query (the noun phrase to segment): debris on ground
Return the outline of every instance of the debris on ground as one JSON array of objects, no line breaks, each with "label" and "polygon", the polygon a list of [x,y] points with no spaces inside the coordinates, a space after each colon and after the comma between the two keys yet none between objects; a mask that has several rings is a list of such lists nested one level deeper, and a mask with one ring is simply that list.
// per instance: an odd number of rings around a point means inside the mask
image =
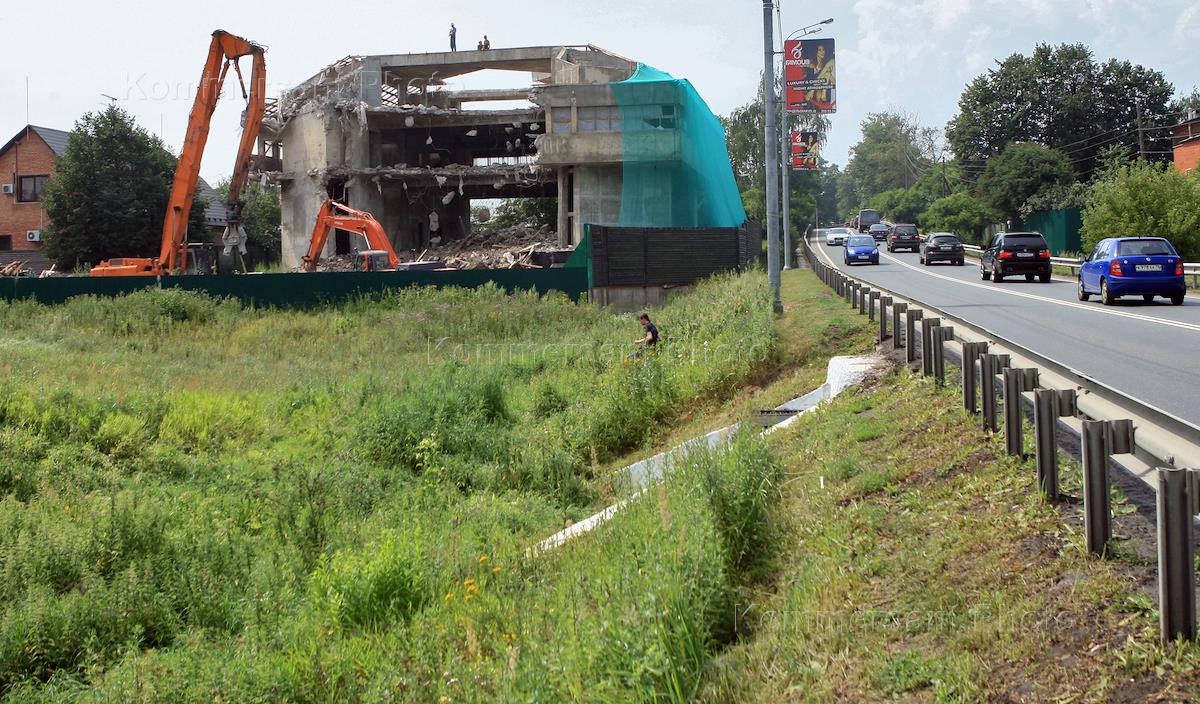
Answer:
[{"label": "debris on ground", "polygon": [[13,276],[27,276],[33,274],[32,270],[25,261],[19,260],[8,263],[10,264],[0,266],[0,276],[12,277]]},{"label": "debris on ground", "polygon": [[[492,230],[482,229],[475,230],[462,239],[443,243],[435,237],[435,243],[423,250],[409,250],[396,252],[402,263],[429,262],[443,261],[446,268],[461,269],[495,269],[542,268],[550,258],[549,253],[557,253],[561,258],[563,250],[559,246],[557,233],[548,224],[540,227],[516,226]],[[354,255],[338,255],[323,258],[318,262],[316,270],[322,272],[348,272],[354,270]]]}]

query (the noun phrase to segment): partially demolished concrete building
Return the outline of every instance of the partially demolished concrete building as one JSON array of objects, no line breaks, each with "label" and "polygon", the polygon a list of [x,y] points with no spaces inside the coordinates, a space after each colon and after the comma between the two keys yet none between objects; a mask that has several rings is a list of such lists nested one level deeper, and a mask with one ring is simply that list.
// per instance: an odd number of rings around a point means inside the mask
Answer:
[{"label": "partially demolished concrete building", "polygon": [[[290,268],[300,265],[319,206],[329,196],[371,213],[382,223],[398,250],[420,250],[439,240],[460,238],[470,231],[470,200],[538,196],[559,196],[558,229],[560,244],[568,247],[582,239],[582,222],[615,223],[620,205],[622,148],[617,105],[610,84],[630,78],[638,64],[593,46],[551,46],[443,53],[347,57],[282,96],[269,108],[260,142],[256,169],[282,186],[283,264]],[[485,69],[529,72],[532,85],[521,89],[449,90],[446,80]],[[471,104],[518,100],[520,104],[508,109],[471,109]],[[653,118],[659,127],[671,127],[661,108]],[[327,255],[340,245],[331,241]]]}]

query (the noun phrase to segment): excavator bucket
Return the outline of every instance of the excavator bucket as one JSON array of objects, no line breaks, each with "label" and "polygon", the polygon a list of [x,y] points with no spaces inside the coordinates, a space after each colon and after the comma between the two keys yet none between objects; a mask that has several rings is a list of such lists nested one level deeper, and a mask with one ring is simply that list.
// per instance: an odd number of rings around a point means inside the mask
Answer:
[{"label": "excavator bucket", "polygon": [[240,223],[232,223],[227,225],[222,236],[222,242],[224,245],[223,255],[231,255],[235,247],[241,255],[245,255],[247,251],[245,244],[248,238],[245,230]]}]

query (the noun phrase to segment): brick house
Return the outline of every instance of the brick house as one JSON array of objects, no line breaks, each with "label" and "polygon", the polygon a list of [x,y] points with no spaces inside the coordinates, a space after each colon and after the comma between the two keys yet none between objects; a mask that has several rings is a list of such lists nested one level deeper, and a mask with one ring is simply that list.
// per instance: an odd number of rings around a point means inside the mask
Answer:
[{"label": "brick house", "polygon": [[[42,253],[41,232],[50,222],[40,203],[45,184],[54,174],[56,159],[65,152],[70,132],[32,125],[27,125],[0,148],[0,250],[0,266],[16,261],[22,261],[36,273],[50,267],[50,263]],[[219,236],[226,224],[226,214],[220,195],[202,178],[199,183],[199,196],[207,200],[206,221],[211,235]]]},{"label": "brick house", "polygon": [[1176,166],[1181,172],[1186,173],[1200,167],[1200,114],[1194,111],[1189,114],[1187,119],[1172,128],[1173,138],[1174,162]]}]

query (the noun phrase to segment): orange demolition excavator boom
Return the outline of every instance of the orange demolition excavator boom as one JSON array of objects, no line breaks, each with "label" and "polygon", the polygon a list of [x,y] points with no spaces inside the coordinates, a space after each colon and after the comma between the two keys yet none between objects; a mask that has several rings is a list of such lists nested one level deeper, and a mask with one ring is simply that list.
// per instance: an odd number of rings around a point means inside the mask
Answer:
[{"label": "orange demolition excavator boom", "polygon": [[371,250],[385,253],[388,261],[388,268],[395,269],[401,264],[381,224],[371,214],[356,210],[330,199],[325,201],[320,208],[315,223],[308,252],[302,259],[304,271],[314,271],[320,258],[330,232],[336,228],[358,234],[365,238]]},{"label": "orange demolition excavator boom", "polygon": [[[93,268],[92,276],[153,276],[187,271],[187,226],[199,177],[201,162],[211,122],[227,73],[231,65],[238,77],[247,106],[242,134],[226,201],[228,223],[223,240],[227,248],[237,247],[244,253],[245,233],[242,226],[240,193],[248,177],[253,149],[257,140],[265,110],[266,72],[264,57],[265,47],[218,29],[214,34],[190,115],[182,151],[179,157],[163,226],[160,254],[157,258],[134,258],[112,259]],[[243,56],[252,56],[253,62],[249,92],[246,88],[238,61]]]}]

